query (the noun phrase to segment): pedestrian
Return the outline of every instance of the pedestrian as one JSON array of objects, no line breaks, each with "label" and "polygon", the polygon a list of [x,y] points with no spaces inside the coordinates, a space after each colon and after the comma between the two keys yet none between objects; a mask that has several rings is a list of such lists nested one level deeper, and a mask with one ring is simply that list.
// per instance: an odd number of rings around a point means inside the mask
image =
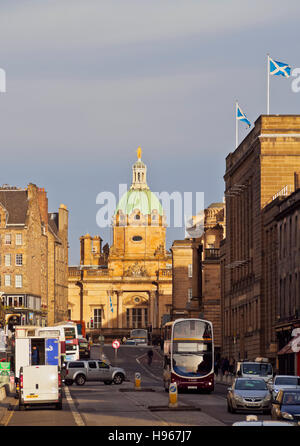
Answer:
[{"label": "pedestrian", "polygon": [[147,353],[148,357],[148,365],[150,366],[152,362],[153,354],[153,350],[151,349],[149,349]]},{"label": "pedestrian", "polygon": [[127,339],[125,335],[122,340],[122,343],[125,344],[126,344]]},{"label": "pedestrian", "polygon": [[219,365],[219,360],[216,360],[214,365],[214,369],[216,376],[218,376],[220,364]]},{"label": "pedestrian", "polygon": [[224,375],[227,376],[228,374],[229,366],[229,362],[227,357],[225,357],[222,362],[222,366],[221,366],[223,377]]},{"label": "pedestrian", "polygon": [[39,363],[39,352],[36,346],[34,345],[32,348],[32,365],[38,365]]}]

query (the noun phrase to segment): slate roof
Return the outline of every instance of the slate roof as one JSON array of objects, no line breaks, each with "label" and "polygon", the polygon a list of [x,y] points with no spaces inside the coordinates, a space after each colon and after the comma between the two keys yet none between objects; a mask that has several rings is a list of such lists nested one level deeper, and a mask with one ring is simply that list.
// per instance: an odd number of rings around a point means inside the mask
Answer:
[{"label": "slate roof", "polygon": [[0,189],[0,204],[5,208],[8,213],[8,217],[7,224],[25,224],[26,217],[28,206],[27,191],[22,189],[18,190]]}]

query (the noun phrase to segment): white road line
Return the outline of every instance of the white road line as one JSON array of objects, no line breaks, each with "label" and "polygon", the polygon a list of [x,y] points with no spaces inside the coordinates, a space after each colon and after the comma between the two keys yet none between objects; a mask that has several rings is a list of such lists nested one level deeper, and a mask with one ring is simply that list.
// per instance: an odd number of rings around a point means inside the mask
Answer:
[{"label": "white road line", "polygon": [[65,386],[64,391],[65,389],[66,398],[68,402],[69,406],[75,421],[76,425],[81,426],[85,426],[85,424],[81,416],[76,408],[75,404],[72,398],[69,390],[67,386]]},{"label": "white road line", "polygon": [[153,378],[158,381],[162,382],[162,378],[159,378],[153,374],[145,367],[143,365],[140,361],[139,359],[147,355],[145,354],[142,355],[136,358],[136,361],[146,372],[147,373],[153,377],[151,378]]}]

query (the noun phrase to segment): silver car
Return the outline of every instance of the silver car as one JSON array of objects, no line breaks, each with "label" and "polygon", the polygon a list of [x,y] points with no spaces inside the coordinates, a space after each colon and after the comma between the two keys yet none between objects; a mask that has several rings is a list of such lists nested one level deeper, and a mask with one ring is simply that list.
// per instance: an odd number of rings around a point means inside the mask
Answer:
[{"label": "silver car", "polygon": [[272,396],[264,379],[260,378],[255,379],[253,378],[236,378],[231,388],[228,388],[227,397],[227,410],[232,413],[236,412],[238,410],[262,411],[265,413],[270,413]]},{"label": "silver car", "polygon": [[99,360],[79,360],[75,361],[69,361],[65,362],[62,372],[65,384],[67,385],[71,385],[75,382],[76,384],[80,386],[84,385],[86,381],[99,381],[103,382],[108,385],[113,383],[116,384],[121,384],[126,378],[126,374],[124,369],[118,367],[114,367],[110,365],[107,361]]},{"label": "silver car", "polygon": [[284,375],[276,375],[272,384],[271,389],[273,398],[274,400],[277,396],[279,391],[280,390],[284,388],[289,389],[300,389],[300,377],[298,376]]}]

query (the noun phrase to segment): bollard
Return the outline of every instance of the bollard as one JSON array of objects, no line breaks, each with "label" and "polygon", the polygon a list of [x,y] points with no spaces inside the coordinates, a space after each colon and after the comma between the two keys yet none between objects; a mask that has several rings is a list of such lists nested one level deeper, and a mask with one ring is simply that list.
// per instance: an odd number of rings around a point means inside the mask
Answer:
[{"label": "bollard", "polygon": [[138,372],[136,372],[135,375],[135,390],[141,390],[141,374]]},{"label": "bollard", "polygon": [[174,383],[170,383],[169,390],[169,408],[174,408],[178,407],[178,401],[177,403],[178,397],[177,383],[175,381]]}]

